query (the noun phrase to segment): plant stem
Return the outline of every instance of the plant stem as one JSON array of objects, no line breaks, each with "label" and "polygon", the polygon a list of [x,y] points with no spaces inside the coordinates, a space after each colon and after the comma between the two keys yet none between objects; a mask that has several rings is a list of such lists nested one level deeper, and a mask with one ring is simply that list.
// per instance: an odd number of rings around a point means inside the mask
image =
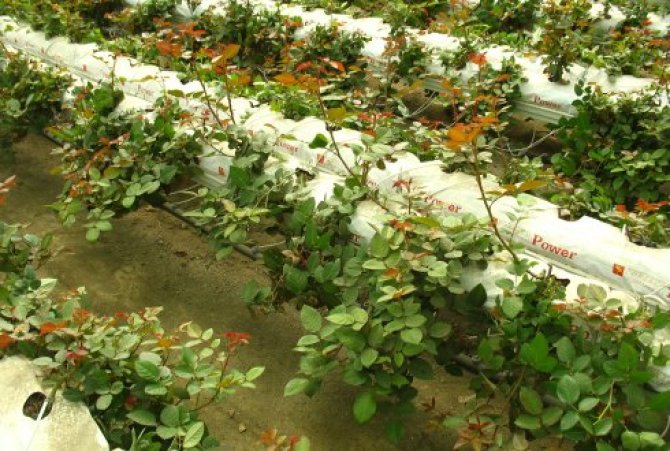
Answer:
[{"label": "plant stem", "polygon": [[491,223],[494,233],[500,242],[504,249],[510,253],[515,263],[519,263],[520,261],[519,257],[502,235],[497,224],[497,220],[493,214],[490,203],[489,203],[485,189],[484,189],[481,169],[479,165],[477,145],[474,142],[472,147],[473,155],[473,169],[478,188],[482,197],[483,202]]},{"label": "plant stem", "polygon": [[[220,118],[217,112],[214,108],[212,104],[205,84],[200,74],[197,69],[193,71],[197,79],[201,86],[203,91],[206,104],[209,110],[221,128],[225,128],[225,125]],[[232,114],[232,109],[231,111],[231,118],[234,124],[235,123],[234,118]]]}]

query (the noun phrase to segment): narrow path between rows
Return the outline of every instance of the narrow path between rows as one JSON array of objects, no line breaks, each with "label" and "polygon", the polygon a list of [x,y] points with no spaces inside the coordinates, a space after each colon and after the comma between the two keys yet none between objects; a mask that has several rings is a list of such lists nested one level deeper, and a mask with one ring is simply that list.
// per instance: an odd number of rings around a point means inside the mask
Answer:
[{"label": "narrow path between rows", "polygon": [[[283,386],[294,374],[298,364],[298,355],[291,350],[302,333],[298,313],[290,306],[285,313],[253,317],[242,301],[242,288],[249,279],[267,280],[262,266],[236,253],[222,262],[216,262],[206,240],[184,224],[165,212],[146,206],[114,222],[114,231],[95,245],[85,241],[83,228],[63,229],[47,205],[55,201],[62,182],[49,171],[59,162],[49,154],[54,144],[39,136],[32,135],[15,146],[16,163],[0,163],[0,179],[15,174],[19,185],[10,195],[7,204],[0,212],[3,221],[28,224],[28,232],[41,234],[53,233],[56,254],[41,270],[44,276],[59,278],[62,290],[86,286],[92,302],[90,308],[106,315],[121,310],[136,310],[145,306],[164,306],[163,320],[168,328],[190,320],[206,327],[212,327],[218,332],[234,331],[250,333],[253,337],[250,345],[244,349],[236,365],[241,369],[263,364],[267,371],[258,381],[258,389],[240,391],[230,399],[209,409],[205,414],[208,423],[222,443],[222,449],[239,451],[263,449],[258,438],[263,431],[275,427],[282,433],[309,436],[314,451],[401,450],[425,451],[451,449],[454,440],[442,428],[427,428],[431,415],[420,412],[408,426],[408,435],[398,449],[385,440],[383,422],[377,419],[367,426],[357,426],[351,412],[351,404],[356,394],[354,388],[344,385],[336,374],[312,400],[303,396],[283,398]],[[435,397],[438,411],[456,410],[459,396],[468,396],[467,380],[439,374],[437,380],[419,384],[419,404]]]}]

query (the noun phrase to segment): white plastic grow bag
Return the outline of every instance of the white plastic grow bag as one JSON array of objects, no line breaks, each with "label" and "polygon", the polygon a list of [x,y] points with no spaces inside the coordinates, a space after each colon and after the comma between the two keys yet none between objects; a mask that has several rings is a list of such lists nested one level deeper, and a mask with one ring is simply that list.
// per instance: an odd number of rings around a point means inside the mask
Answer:
[{"label": "white plastic grow bag", "polygon": [[4,451],[108,451],[109,446],[86,406],[66,401],[59,392],[56,396],[50,412],[38,422],[32,418],[24,415],[23,410],[24,403],[34,393],[42,393],[48,397],[51,391],[42,387],[39,380],[40,368],[23,357],[6,357],[0,361],[0,432],[0,448]]},{"label": "white plastic grow bag", "polygon": [[[652,297],[665,308],[670,307],[670,290],[667,285],[670,280],[670,263],[659,269],[658,262],[669,262],[670,250],[646,249],[626,242],[623,237],[612,245],[607,241],[602,242],[609,250],[603,251],[600,241],[583,242],[583,249],[573,250],[575,243],[560,236],[567,229],[579,234],[582,227],[551,217],[544,217],[541,221],[533,217],[534,222],[528,222],[515,232],[515,237],[520,237],[532,249],[554,264],[565,266],[583,273],[596,275],[608,283],[639,294]],[[277,141],[276,151],[301,161],[304,169],[311,171],[328,170],[342,174],[342,166],[335,164],[327,167],[319,162],[325,157],[324,149],[310,149],[309,144],[315,135],[326,131],[323,122],[316,119],[306,119],[297,124],[286,121],[281,115],[266,107],[256,109],[243,124],[252,135],[261,132],[277,135],[283,133],[273,124],[295,125],[290,131],[298,138],[294,140],[284,138]],[[472,188],[473,179],[459,187],[448,188],[456,174],[436,176],[431,185],[439,187],[440,193],[429,193],[436,202],[436,206],[445,214],[469,212],[482,216],[483,207],[477,191]],[[494,209],[495,215],[504,221],[507,212],[513,207],[507,200],[498,202]],[[129,58],[119,66],[131,70],[132,64]],[[174,73],[166,72],[165,77],[173,77]],[[326,157],[325,161],[338,161]],[[461,176],[462,183],[468,176]],[[570,252],[574,252],[573,258],[569,258]],[[343,155],[347,160],[351,155]],[[500,210],[503,206],[509,210]],[[543,237],[541,242],[537,236]]]}]

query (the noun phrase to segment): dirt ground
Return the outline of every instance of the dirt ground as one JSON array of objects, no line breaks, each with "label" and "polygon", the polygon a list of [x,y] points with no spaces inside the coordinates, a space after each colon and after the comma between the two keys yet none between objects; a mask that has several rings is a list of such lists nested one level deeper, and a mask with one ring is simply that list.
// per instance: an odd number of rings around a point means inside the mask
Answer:
[{"label": "dirt ground", "polygon": [[[48,172],[57,162],[50,154],[51,142],[39,136],[30,136],[15,146],[16,163],[0,163],[0,178],[16,174],[19,186],[10,194],[7,204],[0,211],[0,218],[6,222],[27,224],[27,231],[40,234],[53,233],[56,254],[42,269],[43,274],[58,278],[63,289],[86,286],[93,302],[92,309],[104,314],[122,310],[136,310],[144,306],[164,306],[163,320],[169,328],[190,320],[219,332],[234,331],[251,333],[253,337],[251,344],[244,349],[236,365],[242,369],[263,364],[267,369],[255,390],[242,390],[227,400],[205,412],[207,422],[221,441],[223,450],[263,450],[258,438],[264,430],[275,427],[282,433],[309,436],[314,451],[369,450],[451,450],[453,439],[443,429],[428,428],[429,415],[419,412],[408,426],[407,438],[397,448],[384,439],[384,425],[380,418],[365,426],[357,425],[351,413],[351,403],[357,392],[339,380],[337,376],[331,378],[313,399],[302,396],[283,398],[284,384],[295,375],[299,357],[292,349],[302,332],[297,313],[290,307],[286,313],[252,317],[241,299],[242,286],[251,278],[262,281],[266,278],[262,266],[236,253],[224,261],[216,262],[206,240],[196,232],[168,214],[147,206],[113,222],[114,231],[95,244],[87,243],[82,227],[64,229],[47,206],[54,201],[60,189],[60,180]],[[419,402],[428,402],[434,395],[439,411],[456,407],[458,397],[467,395],[467,380],[441,375],[437,380],[419,385]]]}]

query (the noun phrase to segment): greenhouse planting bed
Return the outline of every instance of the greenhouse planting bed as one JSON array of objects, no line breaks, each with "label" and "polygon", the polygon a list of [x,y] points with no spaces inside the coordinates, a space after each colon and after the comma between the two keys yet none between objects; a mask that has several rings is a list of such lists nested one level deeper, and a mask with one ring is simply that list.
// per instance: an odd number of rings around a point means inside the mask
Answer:
[{"label": "greenhouse planting bed", "polygon": [[[60,141],[64,190],[52,207],[66,226],[86,214],[86,239],[96,241],[113,227],[110,219],[146,201],[185,195],[190,221],[207,229],[220,259],[264,228],[278,229],[287,239],[264,248],[264,262],[276,281],[268,288],[250,280],[244,297],[253,309],[269,312],[297,299],[306,334],[296,346],[302,357],[299,377],[286,382],[286,395],[315,393],[325,375],[342,365],[346,383],[363,387],[352,408],[355,419],[364,424],[380,409],[386,410],[391,441],[403,436],[402,410],[411,409],[412,380],[430,377],[434,364],[454,372],[459,364],[475,372],[473,390],[491,401],[497,393],[518,404],[520,410],[485,420],[497,426],[463,438],[488,403],[475,400],[470,414],[447,416],[444,427],[458,430],[463,444],[484,438],[491,447],[533,438],[554,437],[603,449],[644,449],[664,444],[670,373],[667,358],[670,261],[667,186],[670,181],[668,78],[668,16],[662,5],[643,8],[621,1],[615,5],[573,0],[538,2],[454,2],[414,28],[384,9],[384,18],[358,17],[295,5],[231,1],[175,2],[158,0],[121,5],[111,0],[84,6],[57,7],[45,0],[20,10],[21,0],[1,6],[2,84],[7,112],[0,139],[9,144],[28,129],[34,116],[52,124],[49,133]],[[129,445],[122,429],[161,425],[147,440],[169,446],[209,446],[202,422],[184,412],[188,427],[176,428],[180,409],[171,405],[173,377],[189,380],[188,398],[207,390],[219,399],[226,368],[199,368],[184,349],[181,357],[196,379],[170,367],[149,343],[135,356],[134,373],[114,373],[132,390],[140,389],[163,410],[133,410],[109,443]],[[513,113],[551,124],[551,134],[520,146],[504,136]],[[93,347],[63,352],[66,340],[47,357],[55,368],[93,356]],[[503,24],[524,13],[538,22],[495,34],[486,14],[498,15]],[[9,266],[10,282],[36,257],[13,245],[0,255],[22,255]],[[204,347],[201,359],[211,358],[218,345],[208,331],[188,329],[187,334]],[[563,147],[558,154],[530,159],[524,155],[554,135]],[[21,340],[10,314],[0,348],[11,350]],[[262,368],[230,376],[234,386],[250,387]],[[607,59],[614,49],[639,60],[635,70]],[[91,397],[103,413],[114,400],[115,392]],[[217,357],[226,363],[242,338],[228,337],[228,348]],[[62,317],[79,321],[54,303],[54,311],[36,322]],[[34,237],[20,241],[8,227],[8,242],[42,246]],[[50,8],[58,24],[38,15],[41,7]],[[14,185],[10,178],[0,188],[0,201]],[[208,187],[179,189],[192,179]],[[67,326],[47,327],[46,339]],[[418,96],[421,104],[412,109],[407,98]],[[285,448],[309,447],[306,439]],[[463,318],[474,330],[458,330]]]}]

